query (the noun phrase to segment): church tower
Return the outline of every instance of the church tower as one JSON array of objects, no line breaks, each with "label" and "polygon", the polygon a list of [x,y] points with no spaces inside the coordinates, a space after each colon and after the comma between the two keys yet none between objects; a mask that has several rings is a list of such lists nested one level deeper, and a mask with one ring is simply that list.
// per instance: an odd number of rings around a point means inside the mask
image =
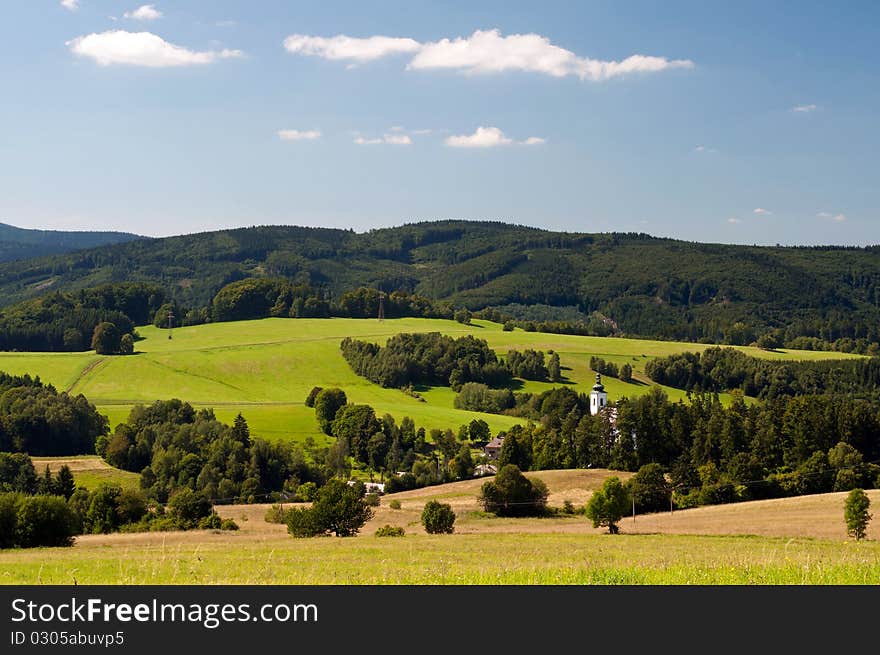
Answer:
[{"label": "church tower", "polygon": [[597,373],[596,378],[596,383],[592,388],[590,395],[590,411],[591,415],[596,415],[607,406],[607,394],[601,380],[601,375]]}]

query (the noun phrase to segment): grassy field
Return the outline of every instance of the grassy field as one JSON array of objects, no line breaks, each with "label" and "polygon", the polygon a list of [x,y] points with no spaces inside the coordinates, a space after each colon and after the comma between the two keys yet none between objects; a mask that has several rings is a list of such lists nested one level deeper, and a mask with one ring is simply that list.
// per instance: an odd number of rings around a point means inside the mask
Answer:
[{"label": "grassy field", "polygon": [[[611,536],[593,528],[583,516],[525,519],[492,518],[480,513],[475,500],[480,481],[468,481],[385,496],[375,515],[357,538],[292,539],[283,526],[264,522],[267,505],[223,506],[217,512],[238,521],[240,532],[206,531],[82,536],[73,548],[0,551],[0,583],[17,584],[554,584],[880,584],[880,527],[872,524],[867,542],[854,542],[845,538],[842,493],[693,509],[623,520],[621,535]],[[560,505],[565,498],[581,505],[612,471],[549,471],[531,474],[547,481],[551,505]],[[426,535],[418,522],[422,506],[432,497],[452,504],[458,516],[455,535]],[[374,529],[387,523],[406,527],[405,538],[376,539]],[[402,501],[400,511],[387,507],[392,498]],[[880,503],[880,491],[871,491],[872,503]]]},{"label": "grassy field", "polygon": [[[632,384],[609,378],[604,379],[610,399],[645,393],[650,387],[643,369],[649,358],[708,348],[701,344],[533,333],[520,330],[505,333],[498,324],[482,321],[467,326],[451,321],[421,319],[371,320],[337,319],[268,319],[257,321],[212,324],[174,330],[172,340],[166,331],[150,326],[138,328],[144,340],[137,342],[135,357],[102,357],[92,354],[0,353],[0,370],[16,374],[29,373],[72,393],[83,393],[109,417],[112,427],[124,420],[133,404],[177,397],[200,407],[213,407],[219,419],[230,422],[239,411],[247,418],[253,434],[267,438],[300,440],[309,435],[321,440],[313,412],[302,403],[312,386],[341,386],[353,402],[370,404],[381,414],[387,412],[400,419],[407,414],[426,429],[456,427],[477,417],[484,418],[495,432],[516,424],[516,418],[460,411],[453,408],[454,395],[449,388],[430,388],[423,393],[425,403],[392,389],[383,389],[353,374],[339,352],[339,343],[346,335],[382,343],[395,333],[438,331],[455,336],[470,334],[483,338],[501,355],[516,347],[559,351],[565,382],[579,391],[588,391],[596,376],[589,369],[589,359],[594,354],[619,364],[630,362],[637,378]],[[758,357],[796,359],[843,358],[849,355],[806,351],[769,352],[743,347],[742,351]],[[523,382],[520,390],[539,392],[552,387],[549,383]],[[684,398],[682,391],[666,388],[672,399]]]},{"label": "grassy field", "polygon": [[97,456],[89,456],[57,457],[32,457],[33,464],[39,476],[48,467],[52,473],[56,473],[62,466],[67,465],[73,474],[76,486],[93,489],[102,483],[113,483],[129,488],[139,488],[140,475],[113,467]]}]

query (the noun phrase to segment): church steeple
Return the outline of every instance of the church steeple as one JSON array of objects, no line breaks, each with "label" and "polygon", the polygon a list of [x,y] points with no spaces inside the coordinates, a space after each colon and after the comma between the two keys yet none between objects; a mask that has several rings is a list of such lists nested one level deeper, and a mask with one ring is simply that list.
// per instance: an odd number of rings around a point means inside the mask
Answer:
[{"label": "church steeple", "polygon": [[601,380],[601,374],[597,373],[596,378],[596,382],[590,394],[590,409],[591,415],[597,415],[607,404],[607,394]]}]

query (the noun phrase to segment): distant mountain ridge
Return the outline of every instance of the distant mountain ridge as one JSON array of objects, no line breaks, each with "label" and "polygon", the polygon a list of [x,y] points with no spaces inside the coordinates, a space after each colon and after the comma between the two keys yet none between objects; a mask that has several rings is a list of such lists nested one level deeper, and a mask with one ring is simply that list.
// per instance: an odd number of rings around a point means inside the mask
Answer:
[{"label": "distant mountain ridge", "polygon": [[153,239],[142,239],[65,254],[0,264],[0,307],[58,290],[74,291],[117,282],[141,282],[161,285],[178,304],[188,309],[208,307],[217,291],[230,282],[249,277],[282,277],[317,288],[331,301],[360,286],[392,291],[399,289],[474,310],[492,307],[522,315],[525,306],[534,319],[565,320],[576,314],[605,316],[625,335],[722,343],[748,343],[769,330],[784,330],[786,339],[803,336],[830,341],[849,338],[880,342],[880,247],[787,247],[704,244],[631,233],[596,234],[557,232],[503,223],[449,220],[417,223],[359,233],[350,230],[288,226],[263,226]]},{"label": "distant mountain ridge", "polygon": [[13,261],[66,253],[79,250],[121,243],[143,238],[138,235],[122,232],[72,231],[41,230],[20,228],[4,223],[0,223],[0,262]]}]

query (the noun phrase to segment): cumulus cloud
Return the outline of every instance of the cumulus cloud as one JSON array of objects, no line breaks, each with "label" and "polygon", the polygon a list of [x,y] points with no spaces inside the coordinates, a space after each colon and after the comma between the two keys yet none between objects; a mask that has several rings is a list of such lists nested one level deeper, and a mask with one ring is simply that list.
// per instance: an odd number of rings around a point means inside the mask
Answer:
[{"label": "cumulus cloud", "polygon": [[766,209],[760,207],[753,209],[753,213],[759,215],[772,215],[772,212]]},{"label": "cumulus cloud", "polygon": [[61,0],[61,6],[70,11],[75,11],[79,9],[79,0]]},{"label": "cumulus cloud", "polygon": [[727,219],[728,224],[738,224],[742,222],[740,219],[733,217]]},{"label": "cumulus cloud", "polygon": [[330,60],[346,60],[356,63],[362,63],[371,61],[395,54],[416,52],[421,46],[418,42],[412,39],[381,36],[373,36],[365,38],[358,38],[341,35],[328,38],[295,34],[286,38],[284,42],[285,49],[290,53],[308,56],[315,56]]},{"label": "cumulus cloud", "polygon": [[195,51],[168,42],[156,35],[149,32],[130,32],[122,30],[114,30],[78,37],[65,43],[75,55],[92,59],[100,66],[125,65],[158,68],[209,64],[221,59],[237,58],[243,55],[242,51],[229,49],[205,51]]},{"label": "cumulus cloud", "polygon": [[125,12],[123,15],[124,18],[136,20],[147,21],[157,20],[163,16],[162,12],[156,9],[154,4],[147,4],[139,7],[133,11]]},{"label": "cumulus cloud", "polygon": [[314,140],[320,138],[322,134],[320,130],[304,130],[304,131],[293,129],[285,129],[277,131],[277,134],[280,139],[286,141],[291,141]]},{"label": "cumulus cloud", "polygon": [[412,141],[411,137],[405,134],[401,133],[402,128],[392,129],[381,137],[373,138],[367,138],[357,135],[353,142],[358,145],[377,145],[381,144],[394,145],[411,145]]},{"label": "cumulus cloud", "polygon": [[476,129],[474,133],[469,135],[455,135],[447,137],[445,140],[446,145],[451,147],[466,148],[488,148],[509,145],[516,143],[523,145],[537,145],[545,142],[544,138],[536,137],[529,137],[523,141],[517,142],[505,135],[503,131],[496,127],[487,127],[481,126]]},{"label": "cumulus cloud", "polygon": [[356,38],[343,35],[324,37],[295,34],[286,38],[283,45],[290,53],[361,63],[396,54],[414,54],[406,69],[413,70],[453,70],[473,74],[484,74],[510,72],[531,72],[558,77],[575,76],[583,80],[602,81],[634,73],[647,73],[679,68],[694,68],[694,63],[689,60],[635,54],[620,61],[606,61],[581,57],[566,49],[552,44],[548,38],[532,33],[503,36],[498,29],[476,31],[468,37],[447,38],[434,42],[421,43],[411,38],[376,36]]},{"label": "cumulus cloud", "polygon": [[798,105],[792,108],[791,112],[803,113],[807,113],[815,111],[817,109],[817,105],[813,104],[806,104],[802,105]]},{"label": "cumulus cloud", "polygon": [[484,31],[478,30],[468,37],[425,43],[407,67],[414,70],[445,69],[459,70],[468,73],[497,73],[513,71],[534,72],[556,77],[575,76],[583,80],[601,81],[632,73],[645,72],[657,72],[672,68],[693,68],[693,62],[686,60],[669,60],[664,57],[633,55],[621,61],[605,61],[580,57],[568,50],[552,44],[549,39],[537,34],[515,34],[503,36],[498,29]]}]

